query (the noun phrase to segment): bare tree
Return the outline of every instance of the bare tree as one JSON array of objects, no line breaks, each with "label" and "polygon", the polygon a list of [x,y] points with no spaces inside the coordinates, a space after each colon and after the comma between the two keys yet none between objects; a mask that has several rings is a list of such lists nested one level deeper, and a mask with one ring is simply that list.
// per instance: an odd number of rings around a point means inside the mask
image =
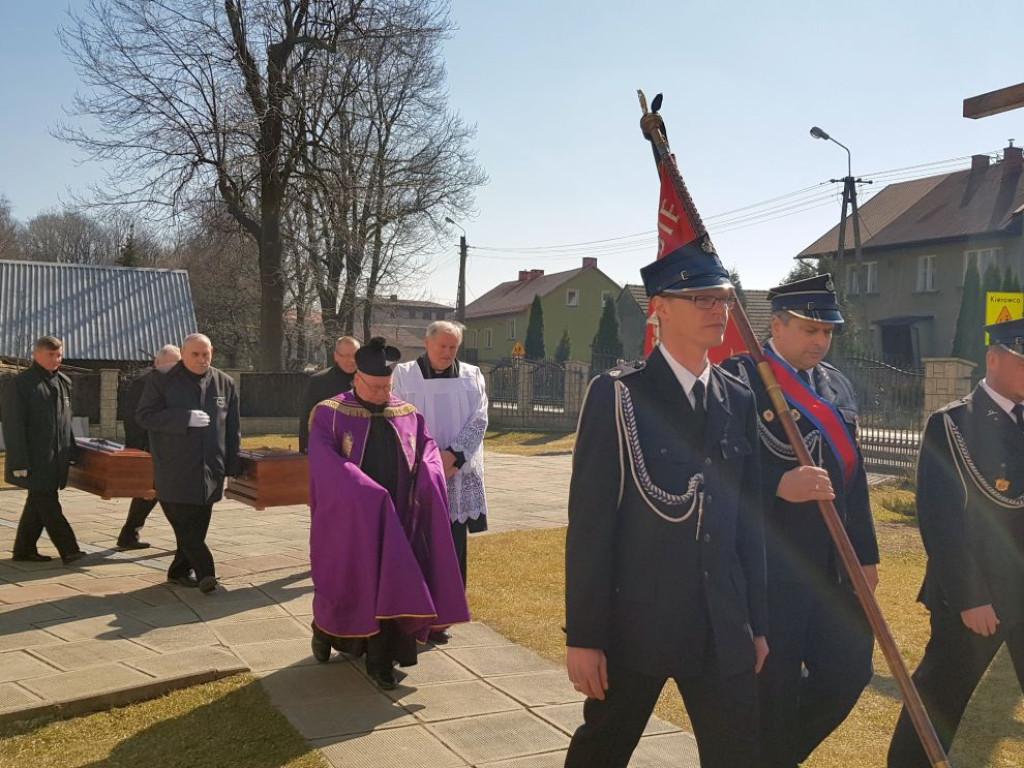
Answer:
[{"label": "bare tree", "polygon": [[[111,202],[167,205],[175,215],[216,198],[258,246],[261,294],[259,365],[266,370],[280,369],[282,361],[282,322],[285,294],[281,221],[286,198],[301,155],[322,142],[335,110],[301,103],[298,94],[311,95],[302,84],[319,80],[317,73],[329,70],[348,47],[362,38],[401,35],[404,31],[391,21],[416,0],[235,0],[91,0],[83,13],[72,13],[61,39],[89,89],[75,99],[71,113],[97,122],[96,132],[64,124],[54,132],[111,169],[110,192],[97,198]],[[313,112],[322,118],[316,126],[307,121]]]},{"label": "bare tree", "polygon": [[113,264],[117,260],[119,245],[116,234],[85,214],[74,211],[51,211],[39,214],[30,220],[20,234],[20,250],[23,258],[28,260],[72,264]]},{"label": "bare tree", "polygon": [[13,260],[20,258],[19,235],[19,224],[13,216],[10,201],[4,196],[0,194],[0,259]]}]

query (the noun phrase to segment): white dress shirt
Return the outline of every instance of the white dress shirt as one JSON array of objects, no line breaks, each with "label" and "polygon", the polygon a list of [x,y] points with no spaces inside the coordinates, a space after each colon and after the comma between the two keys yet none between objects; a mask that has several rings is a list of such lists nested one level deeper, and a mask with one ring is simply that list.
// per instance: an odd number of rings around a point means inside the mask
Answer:
[{"label": "white dress shirt", "polygon": [[706,410],[707,391],[709,383],[711,366],[706,362],[703,370],[700,375],[696,376],[681,364],[675,360],[663,345],[659,345],[659,349],[665,358],[683,389],[692,407],[696,406],[695,396],[693,392],[694,385],[698,379],[704,384],[705,394],[705,400],[704,405]]}]

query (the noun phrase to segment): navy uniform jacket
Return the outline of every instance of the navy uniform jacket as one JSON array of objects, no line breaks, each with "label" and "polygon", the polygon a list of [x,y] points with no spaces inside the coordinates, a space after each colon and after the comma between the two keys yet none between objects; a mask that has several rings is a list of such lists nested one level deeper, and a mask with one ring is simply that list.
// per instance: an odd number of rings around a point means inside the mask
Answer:
[{"label": "navy uniform jacket", "polygon": [[[150,450],[153,457],[155,488],[161,502],[201,505],[218,501],[222,497],[225,475],[236,476],[240,471],[240,414],[235,382],[224,372],[212,367],[201,377],[195,376],[179,362],[165,374],[147,376],[145,388],[136,413],[138,424],[149,432]],[[194,429],[188,425],[191,410],[204,410],[210,417],[209,426]]]},{"label": "navy uniform jacket", "polygon": [[126,447],[149,451],[149,442],[148,433],[138,423],[136,419],[136,411],[146,384],[147,377],[159,373],[154,367],[137,375],[130,383],[123,408],[124,416],[125,443]]},{"label": "navy uniform jacket", "polygon": [[[2,416],[4,440],[6,447],[5,482],[33,491],[54,491],[64,488],[67,482],[69,466],[78,453],[72,429],[71,380],[59,371],[51,373],[34,361],[27,370],[15,376],[3,404]],[[29,470],[29,475],[24,478],[13,477],[14,470]]]},{"label": "navy uniform jacket", "polygon": [[[768,563],[768,577],[771,582],[809,583],[825,574],[836,579],[847,579],[816,501],[793,503],[774,495],[783,474],[797,467],[798,463],[752,360],[745,356],[737,356],[723,362],[723,366],[748,382],[756,398],[763,484],[769,501],[766,506],[765,533]],[[840,465],[823,437],[815,439],[816,428],[808,419],[800,418],[795,423],[811,449],[812,458],[827,470],[836,496],[834,504],[861,564],[870,565],[879,563],[879,554],[862,457],[858,445],[857,462],[850,484],[846,485]],[[853,386],[846,377],[830,364],[823,362],[812,370],[814,388],[819,396],[833,404],[840,415],[849,434],[856,440],[858,406]]]},{"label": "navy uniform jacket", "polygon": [[965,609],[991,604],[1004,627],[1024,621],[1024,436],[1008,414],[978,385],[971,394],[932,413],[927,424],[918,465],[917,508],[921,533],[928,556],[925,580],[919,598],[931,611],[956,616]]},{"label": "navy uniform jacket", "polygon": [[[663,355],[656,350],[645,363],[629,364],[601,375],[591,383],[581,415],[573,461],[566,554],[566,626],[568,646],[603,649],[618,663],[634,671],[655,676],[693,677],[708,672],[706,661],[713,657],[716,672],[727,676],[753,667],[755,657],[752,636],[766,633],[766,591],[759,469],[752,397],[747,386],[713,366],[708,387],[706,428],[702,443],[696,438],[691,405]],[[666,494],[684,495],[694,474],[704,473],[704,510],[677,524],[661,518],[650,504],[676,518],[684,508],[663,506],[655,498]],[[628,389],[636,424],[626,435],[616,426],[621,404],[615,385]],[[628,442],[638,443],[645,473],[630,461]]]}]

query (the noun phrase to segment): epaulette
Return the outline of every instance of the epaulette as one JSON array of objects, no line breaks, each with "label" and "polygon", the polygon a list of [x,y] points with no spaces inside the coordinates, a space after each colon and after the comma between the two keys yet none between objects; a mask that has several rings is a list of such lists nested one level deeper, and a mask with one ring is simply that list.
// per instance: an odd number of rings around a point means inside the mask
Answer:
[{"label": "epaulette", "polygon": [[719,365],[716,365],[717,370],[727,378],[745,387],[747,386],[747,382],[743,380],[740,376],[729,371]]},{"label": "epaulette", "polygon": [[944,413],[966,406],[969,400],[965,397],[958,400],[947,403],[936,410],[936,413]]},{"label": "epaulette", "polygon": [[638,360],[636,361],[626,362],[608,370],[604,373],[614,379],[619,379],[633,374],[645,368],[647,364],[645,360]]},{"label": "epaulette", "polygon": [[832,371],[842,373],[836,366],[829,362],[825,360],[820,360],[819,365]]}]

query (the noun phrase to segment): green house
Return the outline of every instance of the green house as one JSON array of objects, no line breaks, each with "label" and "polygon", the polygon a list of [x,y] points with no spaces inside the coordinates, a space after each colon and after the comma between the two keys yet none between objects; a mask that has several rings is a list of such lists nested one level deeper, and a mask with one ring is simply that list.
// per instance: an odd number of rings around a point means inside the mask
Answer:
[{"label": "green house", "polygon": [[543,269],[520,270],[518,280],[501,283],[466,307],[464,348],[468,359],[474,358],[481,362],[494,362],[510,357],[515,344],[525,344],[531,304],[535,295],[540,297],[543,311],[545,351],[548,358],[552,359],[564,329],[568,329],[572,344],[571,360],[590,361],[590,345],[597,330],[605,297],[617,298],[622,288],[598,268],[596,258],[584,257],[580,268],[546,275]]}]

